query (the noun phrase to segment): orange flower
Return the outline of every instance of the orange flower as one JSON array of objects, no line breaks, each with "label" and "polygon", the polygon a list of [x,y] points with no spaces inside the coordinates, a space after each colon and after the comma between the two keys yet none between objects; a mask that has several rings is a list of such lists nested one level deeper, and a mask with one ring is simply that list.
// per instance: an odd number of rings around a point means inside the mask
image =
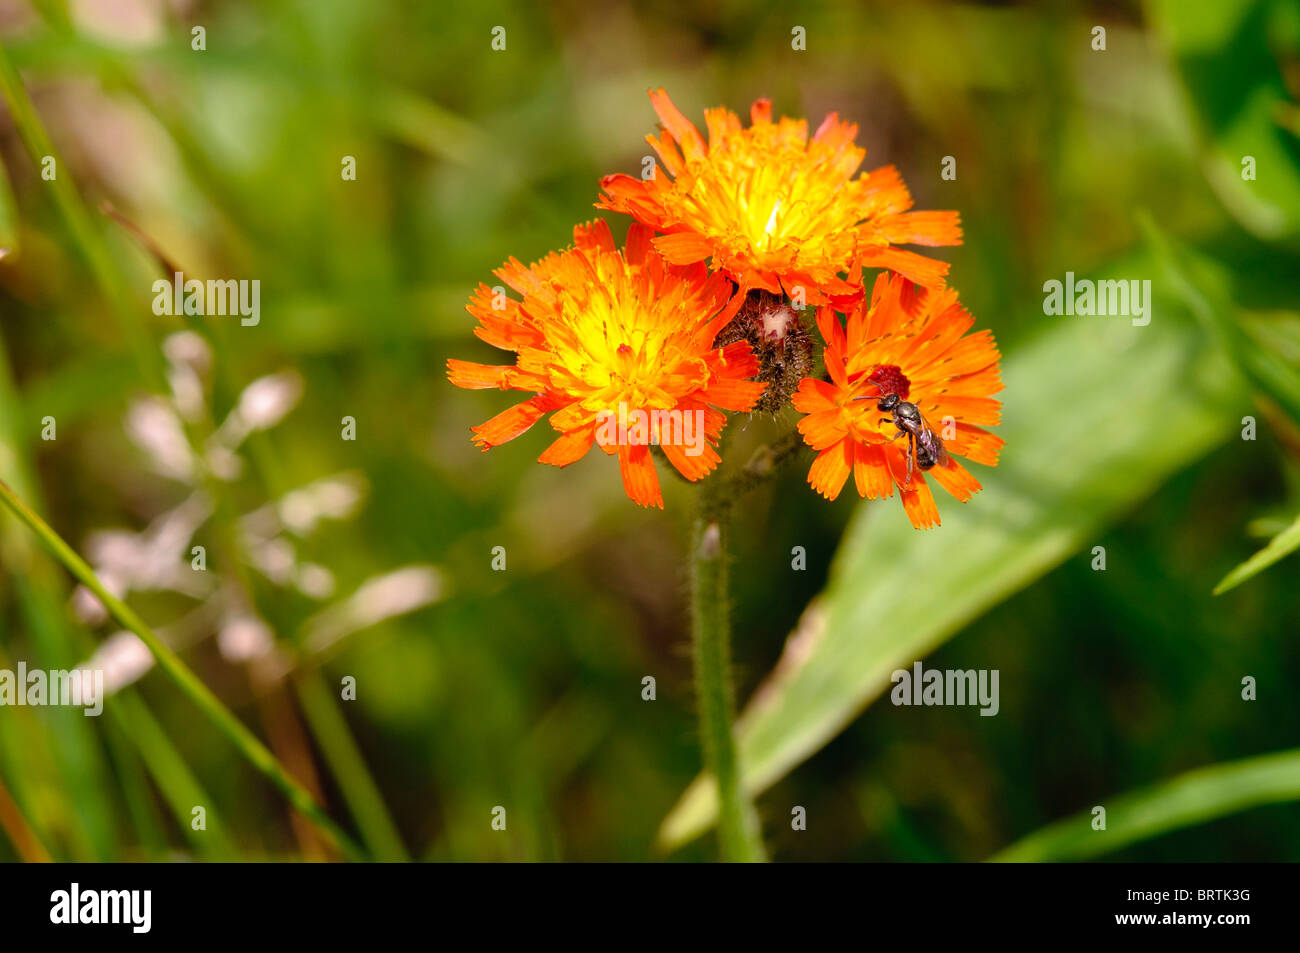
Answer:
[{"label": "orange flower", "polygon": [[935,246],[961,244],[959,215],[950,211],[909,211],[913,199],[892,165],[853,178],[866,152],[854,144],[858,127],[829,113],[809,142],[806,121],[783,117],[774,124],[769,100],[760,99],[751,106],[751,128],[742,129],[738,116],[724,108],[705,110],[708,144],[661,89],[649,93],[664,130],[662,138],[646,137],[673,178],[661,174],[657,165],[649,181],[613,174],[601,180],[605,195],[596,207],[626,213],[663,234],[654,243],[669,263],[688,264],[712,258],[712,267],[730,275],[742,288],[790,294],[799,286],[808,305],[834,303],[845,309],[862,296],[861,268],[891,269],[926,287],[942,288],[949,265],[894,246],[904,244]]},{"label": "orange flower", "polygon": [[852,471],[860,497],[872,499],[890,496],[898,485],[906,514],[917,529],[939,525],[939,513],[922,469],[916,468],[908,479],[905,436],[891,442],[899,430],[877,406],[878,398],[890,392],[916,405],[930,428],[942,441],[948,459],[925,472],[962,503],[982,487],[952,455],[995,466],[1003,440],[978,426],[999,424],[1001,403],[991,396],[1002,389],[998,352],[990,330],[967,334],[974,320],[950,289],[917,291],[907,279],[882,272],[875,283],[869,307],[865,300],[847,315],[846,325],[828,308],[818,310],[818,326],[826,343],[825,364],[832,382],[804,378],[791,401],[804,416],[797,425],[807,444],[819,453],[809,472],[809,483],[826,498],[835,500]]},{"label": "orange flower", "polygon": [[485,451],[523,433],[546,414],[561,436],[539,457],[540,462],[563,467],[583,457],[595,442],[609,455],[618,455],[625,491],[637,504],[664,506],[649,443],[658,443],[671,465],[692,482],[712,471],[720,460],[715,448],[726,419],[721,410],[749,411],[766,386],[750,380],[758,365],[745,341],[715,350],[711,342],[743,301],[722,274],[709,275],[703,262],[692,266],[667,265],[651,245],[652,231],[633,224],[621,254],[605,221],[575,227],[575,246],[526,267],[513,257],[495,273],[523,298],[518,302],[481,284],[466,309],[481,322],[474,334],[491,345],[518,354],[514,366],[495,366],[450,359],[447,368],[452,384],[469,389],[498,388],[536,392],[534,396],[473,429],[475,443]]}]

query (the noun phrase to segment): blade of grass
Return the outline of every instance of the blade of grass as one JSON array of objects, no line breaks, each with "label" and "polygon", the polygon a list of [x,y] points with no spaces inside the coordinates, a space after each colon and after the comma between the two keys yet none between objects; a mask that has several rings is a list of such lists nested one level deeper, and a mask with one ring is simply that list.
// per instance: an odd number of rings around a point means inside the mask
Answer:
[{"label": "blade of grass", "polygon": [[1297,520],[1276,536],[1262,549],[1228,573],[1213,589],[1213,595],[1219,595],[1239,585],[1285,557],[1300,548],[1300,515]]},{"label": "blade of grass", "polygon": [[[14,788],[13,795],[42,837],[60,860],[105,862],[112,859],[118,851],[117,809],[110,796],[112,777],[89,722],[78,709],[49,707],[38,720],[30,711],[19,708],[5,713],[2,740],[7,745],[19,745],[22,750],[5,750],[5,760]],[[45,598],[45,586],[36,587],[24,582],[18,593],[22,620],[34,634],[33,643],[43,657],[60,648],[55,606]],[[0,649],[0,667],[13,672],[14,664],[6,652]],[[53,667],[66,669],[72,666],[56,662]]]},{"label": "blade of grass", "polygon": [[11,188],[7,172],[2,162],[0,162],[0,261],[17,253],[19,246],[19,230],[15,198]]},{"label": "blade of grass", "polygon": [[[5,728],[21,737],[37,751],[47,751],[56,771],[41,777],[46,797],[57,797],[69,805],[58,814],[68,822],[75,858],[109,860],[116,850],[118,812],[111,799],[111,775],[92,727],[80,713],[65,709],[52,709],[39,725],[29,723]],[[67,669],[81,662],[81,652],[66,624],[56,569],[17,526],[5,518],[0,521],[0,557],[12,575],[12,588],[29,649],[51,667]],[[0,479],[11,479],[25,493],[37,498],[31,464],[25,449],[22,407],[14,386],[5,341],[0,336]],[[7,758],[31,757],[25,752],[5,753]],[[15,787],[15,796],[22,801],[26,792]],[[47,837],[57,854],[62,845]],[[58,788],[58,795],[48,791],[48,785]]]},{"label": "blade of grass", "polygon": [[307,722],[353,815],[365,843],[378,861],[406,861],[410,859],[377,786],[347,725],[323,679],[318,671],[308,670],[295,677],[293,683]]},{"label": "blade of grass", "polygon": [[147,768],[128,731],[118,719],[109,718],[100,726],[108,756],[114,765],[115,771],[138,844],[146,859],[162,859],[167,851],[167,841],[162,817],[147,782]]},{"label": "blade of grass", "polygon": [[1300,799],[1300,749],[1291,750],[1198,769],[1138,791],[1115,797],[1106,807],[1106,830],[1094,830],[1092,810],[1082,812],[1028,835],[990,859],[996,862],[1032,862],[1087,859],[1169,832],[1202,823],[1250,808]]},{"label": "blade of grass", "polygon": [[[132,740],[163,795],[177,823],[199,856],[212,861],[229,861],[239,859],[239,851],[226,829],[212,799],[194,776],[143,700],[134,689],[128,689],[115,696],[114,704],[105,706],[107,711],[114,712],[122,726],[130,726]],[[206,830],[197,831],[192,828],[192,808],[202,805],[206,810]]]},{"label": "blade of grass", "polygon": [[51,553],[75,578],[89,589],[118,623],[139,637],[148,648],[159,666],[259,772],[284,794],[291,804],[333,840],[343,853],[352,859],[364,859],[365,855],[346,833],[328,816],[305,789],[291,776],[271,753],[222,703],[165,643],[125,604],[108,591],[92,570],[48,524],[19,498],[8,485],[0,481],[0,500],[38,536]]}]

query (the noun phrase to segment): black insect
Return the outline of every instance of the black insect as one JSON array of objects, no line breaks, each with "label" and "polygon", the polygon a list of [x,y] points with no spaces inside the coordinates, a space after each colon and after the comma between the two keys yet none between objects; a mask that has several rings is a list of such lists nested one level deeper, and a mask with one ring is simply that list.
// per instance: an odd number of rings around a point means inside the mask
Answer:
[{"label": "black insect", "polygon": [[856,399],[878,399],[877,408],[892,415],[881,419],[892,422],[898,431],[889,443],[901,437],[907,437],[907,483],[911,483],[914,466],[924,471],[946,462],[947,454],[941,440],[929,427],[916,404],[903,400],[896,394],[890,393],[875,398],[864,396]]}]

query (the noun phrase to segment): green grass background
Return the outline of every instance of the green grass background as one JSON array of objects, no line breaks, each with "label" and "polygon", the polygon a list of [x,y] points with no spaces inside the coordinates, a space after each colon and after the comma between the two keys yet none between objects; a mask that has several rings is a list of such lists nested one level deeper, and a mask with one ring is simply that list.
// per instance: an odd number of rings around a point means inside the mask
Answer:
[{"label": "green grass background", "polygon": [[[360,470],[371,488],[356,518],[324,526],[299,553],[332,569],[345,596],[370,576],[415,563],[436,565],[447,589],[437,605],[350,636],[322,667],[326,685],[356,677],[358,700],[334,706],[344,720],[289,747],[318,771],[326,806],[352,830],[360,823],[327,751],[351,736],[410,856],[441,860],[707,859],[715,854],[710,838],[655,854],[659,826],[698,771],[682,566],[691,491],[665,478],[666,512],[636,510],[603,454],[561,471],[536,465],[547,427],[481,456],[467,429],[508,406],[509,394],[458,391],[445,382],[446,357],[494,362],[463,308],[471,289],[510,254],[528,262],[569,241],[572,224],[592,218],[600,175],[639,170],[655,120],[644,91],[662,84],[697,124],[705,107],[771,97],[778,113],[858,121],[868,165],[897,164],[921,207],[960,210],[967,241],[944,253],[964,301],[1012,360],[1068,322],[1084,322],[1077,354],[1094,386],[1061,401],[1049,372],[1002,398],[1022,415],[1069,425],[1094,399],[1158,431],[1165,408],[1143,395],[1144,363],[1108,356],[1099,318],[1044,317],[1042,282],[1065,274],[1152,279],[1163,298],[1161,347],[1190,355],[1161,395],[1218,381],[1205,413],[1222,412],[1214,440],[1168,446],[1169,465],[1149,487],[1124,468],[1097,466],[1113,433],[1099,426],[1035,469],[1071,487],[1064,499],[1121,499],[1071,550],[957,624],[926,666],[1001,670],[1002,714],[982,719],[971,709],[871,707],[758,798],[775,860],[983,860],[1044,825],[1186,771],[1300,745],[1300,626],[1293,557],[1216,598],[1210,590],[1300,511],[1294,370],[1300,362],[1300,13],[1288,2],[979,4],[515,3],[315,0],[123,5],[116,16],[46,0],[5,5],[0,36],[60,157],[60,187],[82,196],[91,239],[77,233],[20,137],[13,113],[0,111],[0,151],[13,199],[0,204],[0,385],[0,472],[78,549],[97,528],[143,526],[187,491],[150,473],[121,428],[128,401],[157,388],[148,368],[179,321],[149,312],[157,264],[97,208],[107,199],[193,275],[260,279],[263,321],[253,329],[226,320],[219,415],[253,378],[291,366],[306,382],[302,405],[250,448],[259,463],[229,489],[239,513],[337,470]],[[156,671],[97,722],[67,711],[0,709],[0,776],[40,844],[56,859],[315,858],[279,798]],[[908,560],[898,503],[824,502],[806,487],[807,457],[738,508],[733,570],[735,650],[742,703],[772,668],[808,601],[826,587],[845,528],[901,541],[860,574],[861,586],[905,587],[920,604],[959,600],[926,570],[976,557],[942,537],[958,504],[944,497],[926,560]],[[71,666],[113,630],[74,621],[67,578],[9,517],[1,521],[0,662]],[[1293,800],[1215,819],[1108,853],[1113,860],[1300,860],[1300,812]],[[184,652],[187,662],[259,734],[255,686],[205,638]],[[287,646],[319,605],[257,581],[258,602]],[[155,626],[185,611],[181,597],[144,595],[130,601]],[[736,420],[736,453],[794,423]],[[1075,514],[1061,513],[1011,550],[1026,553]],[[195,802],[219,819],[199,835],[182,822]],[[1259,440],[1239,440],[1241,416],[1258,417]],[[808,831],[790,830],[790,806],[807,807]],[[1240,700],[1241,676],[1258,678],[1259,700]],[[1107,547],[1108,571],[1091,571],[1091,546]],[[343,415],[357,418],[357,441],[338,439]],[[791,571],[790,547],[806,547],[808,570]],[[342,156],[357,157],[357,181],[340,179]],[[641,701],[643,676],[657,678],[658,701]],[[493,806],[507,807],[508,831],[490,828]],[[40,440],[43,416],[57,418],[58,440]],[[1256,181],[1239,178],[1245,154],[1257,157]],[[508,570],[491,570],[492,547],[506,547]],[[205,26],[206,51],[190,49],[193,25]],[[1042,446],[1010,445],[1005,453],[1033,459]],[[1093,26],[1107,28],[1107,50],[1091,49]],[[807,29],[807,51],[791,50],[793,27]],[[957,158],[956,181],[939,178],[946,155]],[[493,27],[506,27],[506,50],[491,49]],[[216,547],[220,519],[196,540]],[[19,856],[0,835],[0,859]]]}]

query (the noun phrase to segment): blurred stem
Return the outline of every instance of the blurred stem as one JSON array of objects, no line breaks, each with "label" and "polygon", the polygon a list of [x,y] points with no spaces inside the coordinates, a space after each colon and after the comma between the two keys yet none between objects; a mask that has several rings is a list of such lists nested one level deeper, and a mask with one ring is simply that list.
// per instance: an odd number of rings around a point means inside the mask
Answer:
[{"label": "blurred stem", "polygon": [[88,564],[4,483],[0,480],[0,500],[39,537],[52,554],[73,576],[93,593],[118,623],[138,636],[154,656],[159,666],[231,742],[238,748],[248,761],[285,795],[291,804],[334,840],[344,854],[353,859],[364,859],[364,853],[323,810],[306,790],[292,777],[272,754],[222,703],[165,643],[125,604],[108,592]]},{"label": "blurred stem", "polygon": [[792,431],[779,439],[756,450],[746,465],[726,480],[722,480],[720,474],[715,479],[721,480],[715,490],[706,490],[706,494],[712,501],[712,506],[729,508],[739,497],[765,482],[776,474],[780,466],[804,446],[802,435],[797,431]]},{"label": "blurred stem", "polygon": [[[171,743],[158,721],[134,688],[127,688],[114,695],[114,705],[105,707],[122,733],[129,733],[131,740],[157,785],[178,826],[198,855],[204,860],[228,862],[239,859],[239,852],[210,796],[194,777],[180,754]],[[197,830],[192,826],[193,807],[206,806],[206,829]]]},{"label": "blurred stem", "polygon": [[[322,789],[306,736],[306,731],[297,715],[287,690],[283,684],[276,684],[268,691],[257,691],[257,703],[264,735],[271,751],[315,801],[323,800]],[[290,811],[290,822],[296,837],[303,860],[310,862],[321,862],[334,859],[329,843],[321,838],[309,819],[296,811]],[[259,666],[268,664],[271,657],[264,657],[251,665],[254,685],[263,679],[256,672]]]},{"label": "blurred stem", "polygon": [[0,827],[8,836],[17,854],[22,861],[29,863],[50,863],[52,858],[35,833],[24,818],[18,805],[10,795],[2,780],[0,780]]},{"label": "blurred stem", "polygon": [[410,860],[378,788],[350,731],[324,679],[319,672],[312,670],[299,673],[293,683],[308,724],[351,811],[365,843],[378,861],[406,861]]},{"label": "blurred stem", "polygon": [[696,693],[706,770],[712,774],[718,787],[720,848],[723,861],[758,862],[766,860],[756,813],[741,788],[736,744],[733,729],[735,705],[731,665],[727,559],[727,546],[730,500],[718,497],[708,482],[702,487],[691,545],[691,602]]},{"label": "blurred stem", "polygon": [[165,377],[145,325],[136,312],[109,248],[85,206],[60,158],[56,154],[46,131],[4,46],[0,42],[0,91],[9,108],[14,123],[35,166],[40,167],[46,156],[54,160],[54,177],[48,181],[56,206],[86,258],[97,281],[105,293],[148,384],[156,391],[165,387]]}]

